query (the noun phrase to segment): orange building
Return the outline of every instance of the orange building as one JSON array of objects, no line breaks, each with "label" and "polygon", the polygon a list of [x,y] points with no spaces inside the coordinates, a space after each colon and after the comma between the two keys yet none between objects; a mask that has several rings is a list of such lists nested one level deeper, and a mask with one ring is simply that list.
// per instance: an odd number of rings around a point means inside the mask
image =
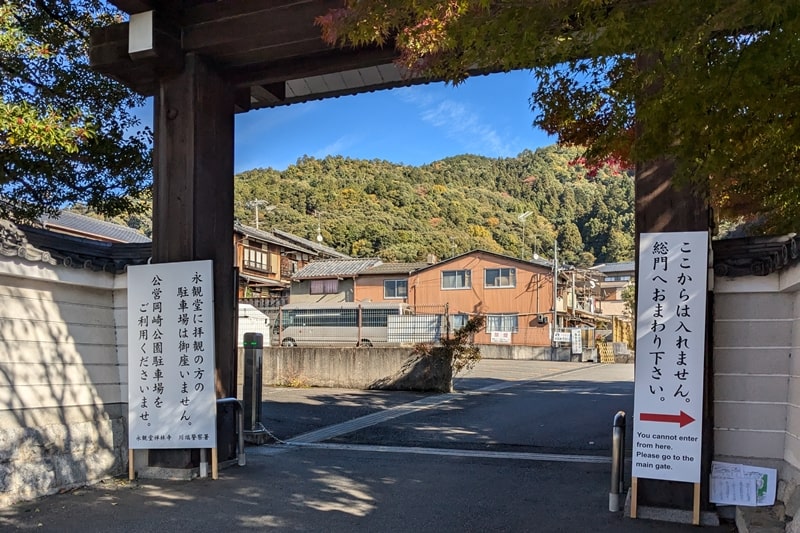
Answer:
[{"label": "orange building", "polygon": [[552,265],[544,262],[530,262],[486,251],[472,251],[414,271],[408,277],[408,303],[415,306],[447,305],[455,328],[461,327],[471,315],[480,314],[486,316],[486,326],[483,332],[476,336],[475,342],[479,344],[499,343],[532,346],[550,346],[551,332],[550,328],[553,315],[553,278]]},{"label": "orange building", "polygon": [[429,266],[429,263],[419,262],[415,263],[382,263],[371,267],[359,273],[355,288],[355,296],[354,301],[367,302],[408,302],[408,289],[409,277],[413,272]]}]

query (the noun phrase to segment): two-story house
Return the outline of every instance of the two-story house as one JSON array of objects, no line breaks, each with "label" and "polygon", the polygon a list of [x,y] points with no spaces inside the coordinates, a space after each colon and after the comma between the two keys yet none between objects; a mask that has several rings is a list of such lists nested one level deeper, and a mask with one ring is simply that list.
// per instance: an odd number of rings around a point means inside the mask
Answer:
[{"label": "two-story house", "polygon": [[359,274],[355,289],[355,301],[366,302],[408,302],[408,279],[414,272],[430,265],[430,263],[422,262],[405,262],[403,263],[381,263],[366,269]]},{"label": "two-story house", "polygon": [[499,342],[516,345],[537,346],[549,346],[551,342],[551,324],[554,314],[553,265],[540,261],[531,262],[487,251],[475,250],[417,270],[410,274],[408,281],[408,301],[411,305],[422,306],[447,304],[453,327],[457,328],[464,324],[471,315],[482,314],[486,319],[485,331],[475,337],[476,344]]},{"label": "two-story house", "polygon": [[381,260],[376,258],[338,258],[311,262],[299,270],[293,277],[293,284],[291,290],[291,303],[323,303],[356,302],[356,281],[363,272],[377,265],[383,264]]},{"label": "two-story house", "polygon": [[599,272],[604,276],[599,280],[600,304],[602,314],[609,317],[616,316],[622,317],[629,316],[630,312],[626,309],[626,305],[623,299],[623,292],[630,284],[635,282],[635,261],[628,262],[610,263],[597,265],[591,268]]},{"label": "two-story house", "polygon": [[290,303],[387,302],[402,302],[413,306],[417,313],[440,312],[447,306],[451,327],[460,328],[472,316],[480,314],[486,317],[486,330],[475,339],[478,344],[502,343],[527,346],[550,346],[552,341],[552,326],[555,317],[556,327],[593,327],[601,318],[596,305],[599,274],[593,271],[559,270],[559,280],[554,288],[552,263],[542,261],[528,261],[487,251],[476,250],[436,263],[415,262],[409,263],[384,263],[377,259],[335,259],[310,262],[293,277]]}]

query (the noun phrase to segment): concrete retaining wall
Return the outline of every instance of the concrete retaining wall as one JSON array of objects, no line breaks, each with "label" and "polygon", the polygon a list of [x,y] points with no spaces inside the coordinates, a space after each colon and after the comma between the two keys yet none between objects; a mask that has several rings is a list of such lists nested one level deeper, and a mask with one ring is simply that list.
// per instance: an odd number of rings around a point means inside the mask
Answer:
[{"label": "concrete retaining wall", "polygon": [[571,354],[570,348],[557,348],[554,353],[551,347],[540,347],[509,345],[494,344],[489,345],[480,345],[481,357],[487,359],[522,360],[540,360],[569,361],[596,360],[596,355],[594,355],[594,350],[588,351],[584,354]]},{"label": "concrete retaining wall", "polygon": [[263,383],[267,385],[311,386],[362,389],[418,390],[448,392],[452,390],[452,371],[450,361],[442,356],[421,356],[412,354],[412,348],[383,348],[264,348],[263,369]]}]

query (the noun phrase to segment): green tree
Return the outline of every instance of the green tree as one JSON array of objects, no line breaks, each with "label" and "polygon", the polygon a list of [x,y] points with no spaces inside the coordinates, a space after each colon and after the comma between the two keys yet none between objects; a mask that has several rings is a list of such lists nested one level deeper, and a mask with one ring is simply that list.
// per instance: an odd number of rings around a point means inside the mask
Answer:
[{"label": "green tree", "polygon": [[[781,0],[681,0],[650,2],[568,0],[557,2],[493,2],[485,0],[420,0],[388,3],[381,0],[348,0],[345,7],[318,18],[324,39],[338,44],[393,43],[400,52],[400,63],[414,72],[459,83],[476,65],[493,71],[532,68],[538,86],[531,100],[536,109],[535,124],[558,137],[563,144],[587,147],[585,159],[590,168],[607,162],[616,167],[663,158],[675,161],[677,183],[697,183],[723,215],[762,216],[764,230],[796,230],[796,206],[800,200],[800,157],[796,156],[800,140],[800,68],[800,11],[796,2]],[[635,119],[642,126],[634,133]]]},{"label": "green tree", "polygon": [[118,83],[92,70],[88,64],[88,47],[90,30],[118,21],[118,16],[101,0],[48,1],[17,0],[0,5],[0,148],[0,216],[23,220],[34,218],[43,212],[55,213],[66,204],[83,203],[91,210],[110,215],[140,211],[146,207],[141,200],[151,181],[150,132],[145,129],[136,130],[140,123],[130,109],[142,104],[143,100]]}]

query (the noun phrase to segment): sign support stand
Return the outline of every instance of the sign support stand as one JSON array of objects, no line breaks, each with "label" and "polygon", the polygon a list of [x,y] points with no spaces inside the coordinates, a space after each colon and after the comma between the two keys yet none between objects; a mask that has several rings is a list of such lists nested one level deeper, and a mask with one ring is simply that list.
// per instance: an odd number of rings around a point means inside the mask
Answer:
[{"label": "sign support stand", "polygon": [[[701,510],[700,503],[701,483],[694,483],[693,505],[692,514],[692,524],[700,526],[700,520]],[[637,518],[638,508],[638,500],[637,496],[638,490],[638,477],[632,477],[631,494],[630,518],[635,519]]]}]

